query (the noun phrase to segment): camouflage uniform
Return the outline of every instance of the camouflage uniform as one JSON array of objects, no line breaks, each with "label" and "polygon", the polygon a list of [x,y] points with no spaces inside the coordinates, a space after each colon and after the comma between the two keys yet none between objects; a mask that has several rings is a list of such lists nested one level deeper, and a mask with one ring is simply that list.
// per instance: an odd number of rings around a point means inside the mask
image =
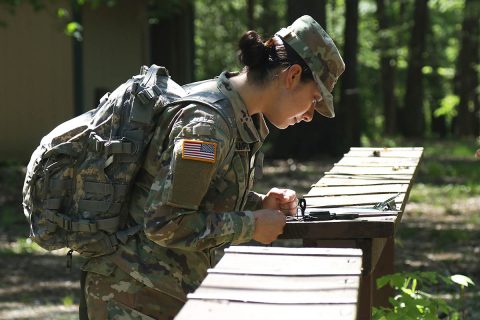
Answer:
[{"label": "camouflage uniform", "polygon": [[[239,94],[231,88],[229,78],[232,74],[224,73],[216,81],[212,80],[193,86],[192,92],[204,92],[209,103],[219,107],[214,109],[199,103],[188,105],[181,109],[169,109],[161,115],[143,166],[136,180],[130,206],[131,224],[143,225],[145,229],[112,255],[90,259],[82,269],[86,271],[85,292],[90,319],[172,319],[186,300],[186,294],[198,287],[214,261],[213,251],[225,245],[242,243],[252,239],[255,223],[252,211],[261,208],[261,197],[251,191],[255,165],[258,151],[268,132],[262,113],[250,116]],[[333,100],[330,92],[346,66],[332,40],[310,16],[303,16],[276,34],[287,45],[291,46],[304,60],[310,69],[322,95],[322,100],[317,101],[315,110],[327,117],[334,117]]]},{"label": "camouflage uniform", "polygon": [[[131,309],[135,310],[135,315],[143,313],[154,318],[167,319],[173,317],[186,300],[186,294],[193,291],[205,277],[207,269],[212,266],[214,248],[245,242],[252,239],[255,223],[252,211],[261,208],[261,197],[250,190],[252,186],[256,155],[269,131],[261,114],[250,117],[242,100],[229,84],[230,73],[224,73],[216,80],[207,81],[196,87],[212,92],[210,100],[222,109],[222,113],[202,104],[191,104],[176,112],[162,114],[158,120],[158,126],[133,190],[130,213],[135,223],[144,225],[144,231],[112,255],[89,260],[83,269],[88,272],[85,287],[88,310],[90,319],[104,319],[106,314],[129,314],[133,317]],[[206,161],[202,157],[186,159],[182,151],[186,144],[192,141],[200,141],[214,146],[214,161]]]}]

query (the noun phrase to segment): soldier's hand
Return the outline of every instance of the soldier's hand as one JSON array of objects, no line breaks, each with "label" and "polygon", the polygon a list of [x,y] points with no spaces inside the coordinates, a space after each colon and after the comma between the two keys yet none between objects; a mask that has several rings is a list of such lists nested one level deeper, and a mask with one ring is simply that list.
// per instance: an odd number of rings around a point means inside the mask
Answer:
[{"label": "soldier's hand", "polygon": [[255,219],[255,230],[253,236],[253,240],[257,241],[264,244],[268,244],[277,239],[279,235],[283,233],[283,229],[286,223],[286,216],[282,212],[278,210],[268,209],[253,211]]},{"label": "soldier's hand", "polygon": [[262,203],[264,209],[276,209],[281,211],[285,214],[295,216],[297,209],[297,201],[298,203],[297,197],[295,191],[288,189],[272,188],[266,195],[263,200]]}]

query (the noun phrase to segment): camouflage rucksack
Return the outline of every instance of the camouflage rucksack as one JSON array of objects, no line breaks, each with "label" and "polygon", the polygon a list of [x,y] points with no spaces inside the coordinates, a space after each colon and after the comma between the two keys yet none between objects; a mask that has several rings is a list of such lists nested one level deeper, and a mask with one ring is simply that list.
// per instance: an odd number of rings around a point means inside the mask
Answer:
[{"label": "camouflage rucksack", "polygon": [[[153,134],[156,116],[165,110],[167,106],[178,105],[178,99],[185,96],[185,90],[172,80],[165,68],[153,65],[149,68],[143,66],[140,74],[133,77],[110,94],[106,94],[100,101],[98,107],[60,125],[42,139],[40,145],[34,152],[28,165],[23,190],[23,200],[24,212],[30,224],[30,235],[33,241],[48,250],[70,247],[69,256],[74,250],[87,257],[91,257],[109,254],[115,252],[119,241],[125,243],[129,237],[141,230],[142,226],[128,224],[128,196],[134,179],[144,159],[144,154]],[[208,102],[197,101],[211,106]]]}]

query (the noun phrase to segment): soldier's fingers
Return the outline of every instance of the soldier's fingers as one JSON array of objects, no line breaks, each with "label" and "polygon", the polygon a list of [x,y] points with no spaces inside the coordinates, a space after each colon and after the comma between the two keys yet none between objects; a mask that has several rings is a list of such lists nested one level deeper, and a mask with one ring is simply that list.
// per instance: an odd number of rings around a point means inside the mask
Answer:
[{"label": "soldier's fingers", "polygon": [[283,210],[291,210],[296,209],[297,205],[296,202],[290,202],[286,203],[280,204],[280,208]]},{"label": "soldier's fingers", "polygon": [[278,201],[282,204],[293,202],[296,202],[296,198],[297,199],[295,191],[288,189],[281,189],[281,193],[279,193],[277,197]]},{"label": "soldier's fingers", "polygon": [[296,214],[297,208],[296,203],[287,203],[289,204],[284,204],[280,205],[280,209],[283,213],[288,215],[292,215],[292,216]]}]

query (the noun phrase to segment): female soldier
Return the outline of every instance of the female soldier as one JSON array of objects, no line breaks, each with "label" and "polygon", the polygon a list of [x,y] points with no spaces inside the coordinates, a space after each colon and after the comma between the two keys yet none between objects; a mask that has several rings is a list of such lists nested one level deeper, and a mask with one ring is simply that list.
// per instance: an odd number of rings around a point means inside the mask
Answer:
[{"label": "female soldier", "polygon": [[246,32],[239,41],[239,59],[245,66],[241,73],[224,72],[216,79],[190,86],[190,96],[205,102],[186,103],[175,112],[166,112],[161,115],[144,164],[135,184],[129,211],[133,222],[145,226],[143,231],[112,255],[89,260],[82,269],[86,272],[85,292],[89,319],[104,319],[111,318],[172,319],[186,301],[186,294],[199,286],[213,262],[211,253],[219,247],[246,242],[252,239],[265,244],[270,243],[280,235],[286,222],[286,215],[296,212],[297,199],[294,190],[273,188],[264,196],[251,191],[255,159],[268,132],[264,117],[276,127],[282,129],[303,121],[311,121],[315,110],[327,117],[334,117],[331,92],[336,81],[344,70],[344,63],[334,43],[322,28],[310,16],[303,16],[264,43],[255,31]]}]

